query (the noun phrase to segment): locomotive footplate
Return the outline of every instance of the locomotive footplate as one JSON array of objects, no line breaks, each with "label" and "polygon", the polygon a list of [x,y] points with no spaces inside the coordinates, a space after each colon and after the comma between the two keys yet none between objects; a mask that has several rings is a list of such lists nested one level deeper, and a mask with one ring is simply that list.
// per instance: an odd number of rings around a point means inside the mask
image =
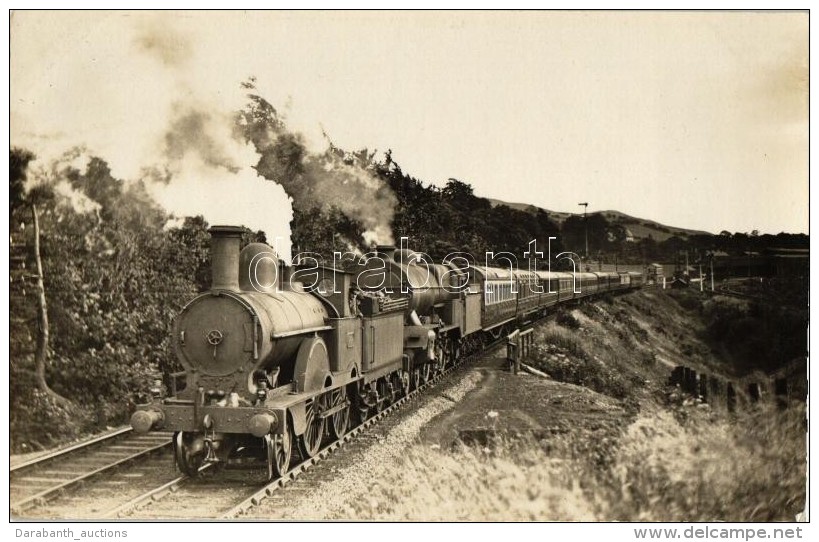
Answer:
[{"label": "locomotive footplate", "polygon": [[[345,398],[336,404],[330,404],[322,400],[314,393],[296,393],[283,391],[269,397],[264,406],[235,406],[212,404],[207,405],[197,404],[193,401],[170,398],[160,402],[139,407],[130,420],[134,430],[141,433],[153,430],[192,432],[206,432],[236,434],[250,434],[260,437],[270,434],[282,435],[292,423],[292,434],[298,436],[304,432],[306,425],[306,406],[311,401],[315,402],[313,408],[318,417],[322,419],[330,417],[350,406],[350,400]],[[323,392],[329,400],[329,392],[344,389],[341,387]]]},{"label": "locomotive footplate", "polygon": [[184,405],[162,404],[161,409],[165,421],[157,429],[172,431],[198,432],[205,431],[220,433],[236,433],[243,434],[252,433],[260,437],[266,434],[282,434],[286,428],[286,408],[252,407],[235,407],[212,405],[191,408],[191,405]]}]

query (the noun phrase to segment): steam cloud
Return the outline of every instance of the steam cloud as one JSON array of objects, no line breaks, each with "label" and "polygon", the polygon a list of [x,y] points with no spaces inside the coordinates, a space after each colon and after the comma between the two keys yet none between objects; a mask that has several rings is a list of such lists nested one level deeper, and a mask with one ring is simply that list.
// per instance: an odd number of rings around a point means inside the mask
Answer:
[{"label": "steam cloud", "polygon": [[261,176],[253,169],[260,157],[251,143],[245,141],[235,126],[236,112],[248,100],[237,85],[234,93],[222,88],[208,92],[213,83],[199,80],[189,68],[194,62],[194,50],[189,40],[157,18],[148,23],[129,26],[130,36],[102,36],[105,45],[90,40],[75,58],[83,59],[61,66],[69,78],[81,78],[81,85],[95,96],[66,93],[64,100],[54,99],[49,90],[30,82],[44,99],[22,104],[16,117],[12,115],[12,143],[32,150],[38,157],[31,165],[30,184],[53,183],[55,193],[79,212],[96,211],[98,205],[55,173],[68,165],[65,149],[72,149],[73,161],[98,156],[107,162],[113,175],[127,183],[144,181],[148,192],[169,214],[178,217],[202,214],[210,224],[237,224],[264,231],[270,244],[275,244],[280,256],[289,262],[291,249],[290,241],[291,201],[281,186]]},{"label": "steam cloud", "polygon": [[331,145],[324,153],[310,154],[301,136],[287,130],[281,123],[271,133],[254,133],[251,129],[251,137],[263,155],[257,169],[261,174],[280,183],[293,198],[297,206],[302,209],[318,208],[324,210],[334,207],[348,217],[361,223],[364,228],[363,239],[366,245],[375,244],[393,243],[392,224],[397,200],[391,188],[373,172],[373,156],[364,151],[357,153],[344,152]]},{"label": "steam cloud", "polygon": [[[170,23],[171,17],[129,16],[127,24],[98,25],[94,34],[77,41],[71,55],[54,63],[45,76],[30,66],[12,66],[12,81],[18,81],[26,93],[12,91],[12,143],[32,150],[39,158],[32,165],[32,172],[52,170],[55,163],[65,163],[65,149],[80,149],[88,156],[98,156],[107,162],[113,176],[129,183],[144,181],[147,192],[173,217],[166,226],[178,225],[180,217],[201,214],[212,224],[237,224],[264,231],[283,259],[290,261],[290,225],[293,202],[302,209],[334,207],[363,225],[365,244],[392,242],[391,224],[397,200],[388,186],[372,172],[372,156],[344,153],[334,147],[322,152],[309,152],[302,136],[288,129],[274,112],[271,122],[253,124],[247,114],[265,100],[251,95],[234,80],[209,72],[207,55],[200,55],[202,47],[188,38],[184,25]],[[51,179],[58,194],[79,212],[94,211],[94,203],[77,187],[35,174],[30,179]],[[16,44],[25,39],[13,35]]]},{"label": "steam cloud", "polygon": [[364,169],[359,160],[348,154],[341,158],[331,150],[318,160],[318,168],[309,168],[310,176],[318,186],[319,201],[326,205],[336,205],[345,215],[360,221],[366,229],[363,235],[366,244],[392,244],[394,240],[392,234],[391,225],[397,200],[390,188],[370,170]]}]

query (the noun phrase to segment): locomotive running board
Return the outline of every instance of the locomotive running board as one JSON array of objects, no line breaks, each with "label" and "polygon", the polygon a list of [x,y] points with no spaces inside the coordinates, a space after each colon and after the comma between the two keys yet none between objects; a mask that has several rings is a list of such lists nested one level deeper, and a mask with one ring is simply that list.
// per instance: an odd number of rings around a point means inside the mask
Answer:
[{"label": "locomotive running board", "polygon": [[271,334],[271,339],[277,339],[306,334],[322,331],[326,331],[332,329],[332,326],[319,326],[314,328],[304,329],[300,329],[292,331],[287,332],[275,333]]}]

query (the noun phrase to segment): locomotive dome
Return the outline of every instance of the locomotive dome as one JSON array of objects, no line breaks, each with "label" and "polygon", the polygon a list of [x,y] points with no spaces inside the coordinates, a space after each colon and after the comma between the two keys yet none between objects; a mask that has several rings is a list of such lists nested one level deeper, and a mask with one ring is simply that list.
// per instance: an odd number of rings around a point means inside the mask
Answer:
[{"label": "locomotive dome", "polygon": [[242,249],[239,256],[239,285],[241,290],[248,291],[271,292],[275,291],[281,280],[279,262],[279,258],[269,245],[262,243],[251,243]]}]

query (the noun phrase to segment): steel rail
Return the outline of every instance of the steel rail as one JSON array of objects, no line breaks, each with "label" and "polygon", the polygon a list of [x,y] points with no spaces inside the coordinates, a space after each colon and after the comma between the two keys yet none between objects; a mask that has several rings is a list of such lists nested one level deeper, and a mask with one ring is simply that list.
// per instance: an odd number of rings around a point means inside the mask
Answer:
[{"label": "steel rail", "polygon": [[17,473],[26,469],[37,467],[41,466],[56,459],[61,458],[73,453],[90,448],[95,446],[118,438],[131,433],[134,430],[130,427],[124,427],[114,431],[98,436],[89,440],[80,442],[70,446],[52,451],[12,466],[10,466],[10,473]]},{"label": "steel rail", "polygon": [[164,443],[150,447],[108,464],[97,468],[34,494],[14,503],[10,503],[12,514],[18,514],[33,507],[48,501],[69,488],[88,480],[89,479],[147,455],[163,449],[171,445],[172,441],[170,440]]},{"label": "steel rail", "polygon": [[[107,511],[102,514],[101,518],[105,519],[112,518],[118,518],[130,511],[138,508],[150,501],[158,501],[167,494],[177,491],[185,481],[191,478],[186,474],[182,474],[176,478],[156,488],[150,490],[136,497],[125,503]],[[197,472],[202,473],[211,468],[214,464],[206,464],[199,468]]]}]

